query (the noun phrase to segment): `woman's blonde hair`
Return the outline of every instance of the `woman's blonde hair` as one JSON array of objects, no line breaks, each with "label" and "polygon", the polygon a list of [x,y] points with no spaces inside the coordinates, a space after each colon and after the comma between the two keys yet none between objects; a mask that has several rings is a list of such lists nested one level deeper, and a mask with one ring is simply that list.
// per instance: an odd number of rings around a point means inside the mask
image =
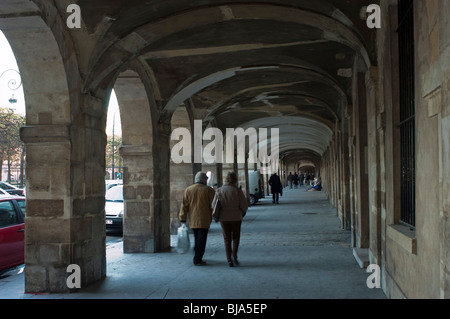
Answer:
[{"label": "woman's blonde hair", "polygon": [[237,174],[233,171],[232,171],[228,173],[226,177],[225,181],[227,184],[231,184],[236,185],[238,181]]}]

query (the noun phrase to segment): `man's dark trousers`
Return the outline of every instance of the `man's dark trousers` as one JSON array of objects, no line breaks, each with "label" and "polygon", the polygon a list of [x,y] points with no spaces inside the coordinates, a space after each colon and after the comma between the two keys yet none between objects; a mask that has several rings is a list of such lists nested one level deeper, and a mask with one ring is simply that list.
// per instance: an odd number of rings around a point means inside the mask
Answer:
[{"label": "man's dark trousers", "polygon": [[194,235],[195,242],[194,249],[194,256],[193,260],[194,264],[200,264],[202,261],[203,256],[205,252],[206,244],[207,240],[207,236],[209,229],[207,228],[192,228]]},{"label": "man's dark trousers", "polygon": [[278,203],[279,201],[279,193],[273,193],[273,203]]}]

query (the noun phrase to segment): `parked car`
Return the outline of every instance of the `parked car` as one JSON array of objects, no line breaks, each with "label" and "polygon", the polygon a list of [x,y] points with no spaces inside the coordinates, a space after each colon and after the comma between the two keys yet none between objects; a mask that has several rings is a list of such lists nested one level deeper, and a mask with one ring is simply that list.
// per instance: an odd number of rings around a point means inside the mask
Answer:
[{"label": "parked car", "polygon": [[261,176],[259,172],[260,171],[250,171],[248,172],[249,180],[249,185],[250,205],[254,205],[260,200],[258,199],[264,198],[264,190],[262,186],[262,184],[260,180]]},{"label": "parked car", "polygon": [[107,191],[111,188],[118,185],[123,185],[123,180],[119,179],[115,179],[117,180],[105,180],[105,191]]},{"label": "parked car", "polygon": [[25,189],[19,188],[16,187],[8,183],[0,181],[0,188],[4,190],[8,193],[12,195],[25,196]]},{"label": "parked car", "polygon": [[24,243],[25,221],[25,208],[26,202],[24,197],[7,195],[2,195],[0,198],[0,273],[10,268],[18,266],[24,263]]},{"label": "parked car", "polygon": [[105,197],[105,203],[106,225],[106,229],[113,230],[117,230],[122,231],[123,227],[124,202],[123,197],[123,185],[119,185],[112,187],[106,192]]}]

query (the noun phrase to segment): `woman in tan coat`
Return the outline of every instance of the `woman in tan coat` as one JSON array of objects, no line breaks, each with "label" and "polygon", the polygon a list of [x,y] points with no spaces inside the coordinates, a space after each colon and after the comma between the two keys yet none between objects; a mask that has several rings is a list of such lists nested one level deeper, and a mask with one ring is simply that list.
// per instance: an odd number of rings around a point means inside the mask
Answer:
[{"label": "woman in tan coat", "polygon": [[240,264],[237,258],[237,254],[239,245],[242,220],[246,213],[248,208],[247,200],[242,190],[237,187],[238,178],[235,172],[229,172],[226,178],[224,186],[218,189],[213,201],[212,206],[215,207],[217,201],[219,201],[220,211],[219,221],[220,221],[223,232],[227,260],[230,267]]}]

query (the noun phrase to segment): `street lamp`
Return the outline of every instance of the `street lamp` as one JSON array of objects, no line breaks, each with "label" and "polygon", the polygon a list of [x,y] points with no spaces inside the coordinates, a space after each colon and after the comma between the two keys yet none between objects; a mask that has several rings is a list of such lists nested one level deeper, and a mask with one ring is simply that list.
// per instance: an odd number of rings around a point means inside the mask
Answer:
[{"label": "street lamp", "polygon": [[[2,78],[4,74],[5,74],[8,72],[14,72],[18,74],[19,76],[19,81],[18,81],[14,78],[9,79],[8,82],[8,88],[14,91],[19,89],[22,85],[21,77],[20,76],[20,72],[16,70],[12,69],[7,69],[1,73],[0,78]],[[10,101],[8,102],[12,104],[17,103],[17,99],[13,96],[15,95],[13,93],[12,96],[9,100]]]},{"label": "street lamp", "polygon": [[14,94],[11,95],[13,96],[9,99],[9,103],[13,104],[17,103],[17,99],[15,97],[14,99]]}]

